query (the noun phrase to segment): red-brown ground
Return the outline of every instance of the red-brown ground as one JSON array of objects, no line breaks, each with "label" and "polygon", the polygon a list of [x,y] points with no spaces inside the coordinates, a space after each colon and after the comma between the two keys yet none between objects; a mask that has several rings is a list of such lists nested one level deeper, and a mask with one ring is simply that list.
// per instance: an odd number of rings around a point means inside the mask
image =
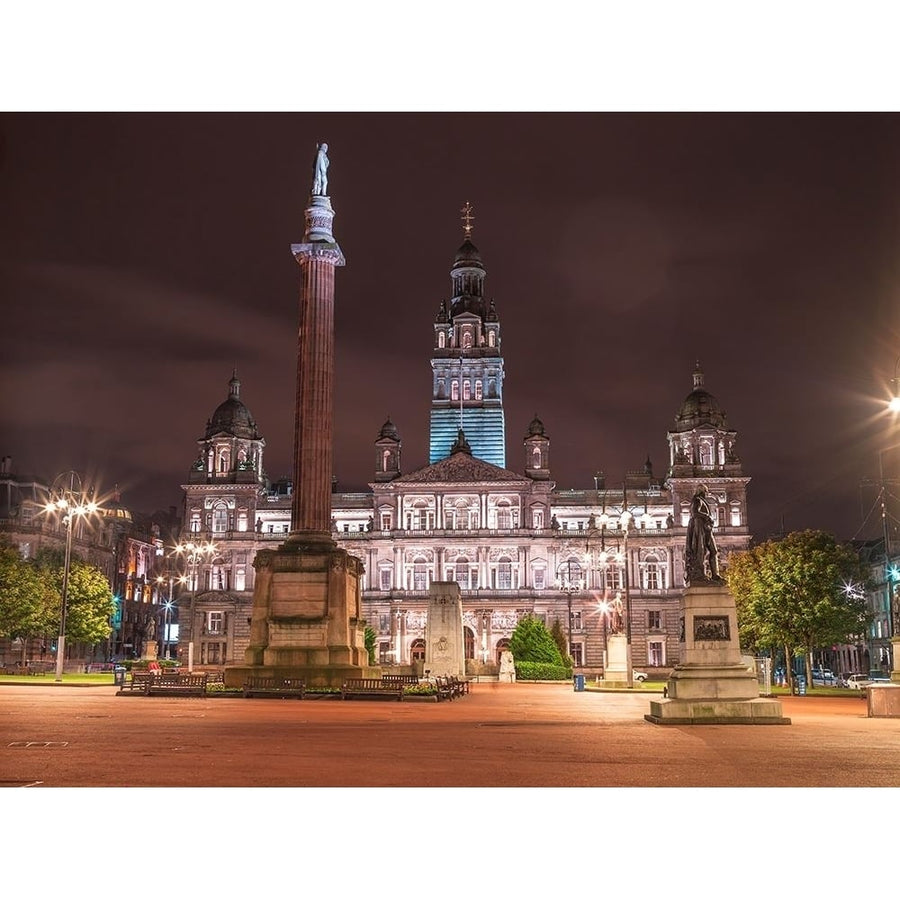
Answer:
[{"label": "red-brown ground", "polygon": [[861,697],[787,697],[781,702],[792,724],[780,726],[657,726],[644,721],[652,694],[574,692],[571,685],[521,684],[476,684],[469,696],[437,704],[377,700],[197,698],[153,698],[115,695],[115,687],[0,685],[0,784],[8,786],[187,787],[900,787],[900,719],[869,718]]}]

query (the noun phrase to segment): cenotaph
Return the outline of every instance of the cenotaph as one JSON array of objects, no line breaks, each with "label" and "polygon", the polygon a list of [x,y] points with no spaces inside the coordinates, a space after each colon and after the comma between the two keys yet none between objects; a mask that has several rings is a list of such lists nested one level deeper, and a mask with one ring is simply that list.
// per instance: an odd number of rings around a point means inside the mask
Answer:
[{"label": "cenotaph", "polygon": [[333,210],[327,192],[328,144],[318,146],[312,189],[307,208],[304,243],[292,245],[292,252],[301,269],[291,530],[286,541],[275,550],[259,550],[253,564],[256,571],[249,644],[243,666],[225,667],[226,685],[239,687],[248,676],[304,679],[309,686],[338,686],[349,677],[380,677],[380,668],[368,666],[361,603],[362,562],[336,546],[331,536],[331,500],[334,363],[334,272],[346,261],[332,234]]},{"label": "cenotaph", "polygon": [[435,582],[430,585],[426,625],[425,670],[429,671],[431,676],[455,676],[461,678],[465,678],[465,650],[462,620],[462,603],[460,589],[457,582]]},{"label": "cenotaph", "polygon": [[662,725],[709,724],[790,724],[790,719],[783,716],[780,701],[760,696],[757,677],[741,660],[735,601],[718,571],[717,550],[712,531],[713,522],[706,499],[707,489],[701,484],[694,495],[685,548],[685,579],[688,584],[682,602],[683,661],[675,666],[667,685],[667,698],[650,702],[650,713],[644,716],[647,721]]}]

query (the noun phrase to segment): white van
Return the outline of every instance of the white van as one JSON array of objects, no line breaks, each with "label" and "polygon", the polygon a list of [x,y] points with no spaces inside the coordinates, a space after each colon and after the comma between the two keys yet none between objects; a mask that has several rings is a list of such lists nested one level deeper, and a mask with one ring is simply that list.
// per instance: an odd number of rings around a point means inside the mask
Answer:
[{"label": "white van", "polygon": [[848,688],[859,690],[871,683],[871,679],[866,675],[857,673],[850,675],[846,680]]}]

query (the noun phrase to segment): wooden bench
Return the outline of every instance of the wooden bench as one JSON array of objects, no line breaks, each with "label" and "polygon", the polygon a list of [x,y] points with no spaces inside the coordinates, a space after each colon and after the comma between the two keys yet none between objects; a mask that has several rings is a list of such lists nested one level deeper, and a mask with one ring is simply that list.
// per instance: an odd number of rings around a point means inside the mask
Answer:
[{"label": "wooden bench", "polygon": [[173,674],[163,673],[150,673],[149,683],[145,692],[147,696],[173,695],[205,696],[208,678],[206,673],[177,673]]},{"label": "wooden bench", "polygon": [[275,697],[284,698],[295,697],[299,699],[304,699],[305,682],[300,679],[257,676],[250,676],[245,679],[242,689],[244,698],[255,697]]},{"label": "wooden bench", "polygon": [[434,682],[437,692],[439,701],[444,700],[453,700],[456,695],[451,680],[449,676],[436,676]]},{"label": "wooden bench", "polygon": [[402,701],[404,685],[400,682],[386,681],[378,677],[377,679],[350,679],[343,681],[341,689],[341,700],[359,696],[377,696],[392,697]]},{"label": "wooden bench", "polygon": [[418,675],[406,674],[382,674],[382,681],[389,683],[412,684],[414,685],[419,683]]},{"label": "wooden bench", "polygon": [[150,672],[141,671],[131,673],[131,677],[120,686],[120,690],[126,692],[146,694],[151,680],[153,676]]}]

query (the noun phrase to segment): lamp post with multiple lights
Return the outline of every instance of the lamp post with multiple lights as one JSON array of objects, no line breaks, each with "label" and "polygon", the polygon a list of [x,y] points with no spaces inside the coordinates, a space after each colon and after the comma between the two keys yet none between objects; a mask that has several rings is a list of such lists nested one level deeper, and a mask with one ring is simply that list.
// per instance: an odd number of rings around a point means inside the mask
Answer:
[{"label": "lamp post with multiple lights", "polygon": [[[900,683],[900,584],[896,579],[896,568],[893,564],[890,549],[889,530],[887,522],[886,491],[883,461],[884,454],[887,450],[895,449],[897,445],[879,451],[879,466],[881,514],[884,545],[884,579],[887,590],[888,618],[891,646],[891,681]],[[895,418],[900,411],[900,357],[895,361],[894,376],[891,380],[891,393],[888,408]]]},{"label": "lamp post with multiple lights", "polygon": [[572,595],[583,591],[586,586],[583,567],[580,563],[572,559],[563,562],[557,569],[557,587],[567,596],[567,629],[568,655],[574,659],[572,637]]},{"label": "lamp post with multiple lights", "polygon": [[213,542],[207,541],[196,542],[189,541],[176,545],[175,552],[183,557],[188,568],[188,584],[190,591],[189,625],[188,660],[188,671],[193,673],[194,657],[195,603],[198,585],[197,580],[201,563],[210,561],[218,552],[218,548]]},{"label": "lamp post with multiple lights", "polygon": [[173,586],[176,581],[183,585],[187,580],[185,576],[176,576],[171,572],[166,576],[158,575],[156,579],[157,585],[157,593],[161,592],[163,586],[167,583],[168,587],[167,598],[162,605],[161,609],[164,617],[163,632],[163,655],[166,660],[170,659],[170,636],[171,614],[174,607],[173,598]]},{"label": "lamp post with multiple lights", "polygon": [[71,567],[72,541],[75,524],[78,519],[84,520],[90,515],[100,510],[99,505],[93,501],[93,490],[85,491],[81,477],[75,472],[70,470],[57,476],[50,488],[48,501],[45,506],[45,511],[49,514],[61,515],[66,531],[65,540],[64,565],[61,598],[60,628],[57,646],[55,682],[61,682],[65,655],[65,639],[69,583]]}]

